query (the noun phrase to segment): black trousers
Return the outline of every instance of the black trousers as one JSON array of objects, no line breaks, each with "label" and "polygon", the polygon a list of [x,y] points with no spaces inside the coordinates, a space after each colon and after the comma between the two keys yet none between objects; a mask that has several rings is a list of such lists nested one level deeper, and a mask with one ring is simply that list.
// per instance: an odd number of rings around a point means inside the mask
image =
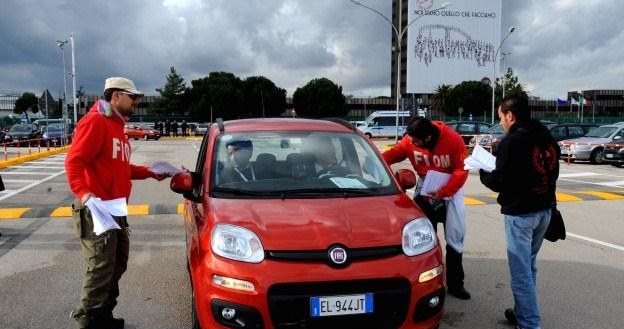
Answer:
[{"label": "black trousers", "polygon": [[[446,248],[446,279],[447,287],[452,290],[460,288],[464,286],[464,272],[462,262],[462,253],[458,252],[447,243]],[[444,202],[440,205],[434,205],[430,204],[429,200],[419,195],[414,198],[414,199],[430,221],[435,231],[437,232],[437,227],[440,222],[445,230],[446,216],[446,205]]]}]

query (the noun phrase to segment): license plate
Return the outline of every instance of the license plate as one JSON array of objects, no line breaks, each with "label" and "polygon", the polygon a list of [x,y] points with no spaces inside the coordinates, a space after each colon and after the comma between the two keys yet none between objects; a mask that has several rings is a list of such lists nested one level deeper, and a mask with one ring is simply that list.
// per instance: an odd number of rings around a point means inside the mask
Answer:
[{"label": "license plate", "polygon": [[374,301],[372,293],[368,293],[364,294],[336,296],[312,297],[310,299],[310,311],[311,317],[336,316],[343,315],[358,314],[373,313],[374,309],[373,302]]},{"label": "license plate", "polygon": [[605,154],[605,158],[609,158],[610,159],[614,157],[614,155],[612,154]]}]

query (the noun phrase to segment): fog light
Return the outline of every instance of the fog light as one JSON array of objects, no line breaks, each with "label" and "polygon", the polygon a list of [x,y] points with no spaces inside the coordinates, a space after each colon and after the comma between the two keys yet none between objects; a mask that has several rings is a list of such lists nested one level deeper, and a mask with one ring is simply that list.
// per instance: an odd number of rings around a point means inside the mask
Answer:
[{"label": "fog light", "polygon": [[436,297],[431,298],[428,302],[428,305],[430,308],[434,308],[438,306],[440,302],[440,298],[436,296]]},{"label": "fog light", "polygon": [[255,288],[253,283],[247,281],[230,278],[217,275],[213,275],[213,283],[219,286],[236,290],[247,291],[254,292]]},{"label": "fog light", "polygon": [[236,310],[232,308],[223,308],[221,314],[224,319],[228,320],[232,320],[236,315]]},{"label": "fog light", "polygon": [[427,271],[420,274],[419,279],[419,283],[423,283],[431,280],[435,278],[440,275],[443,271],[443,269],[442,265],[440,265],[428,271]]}]

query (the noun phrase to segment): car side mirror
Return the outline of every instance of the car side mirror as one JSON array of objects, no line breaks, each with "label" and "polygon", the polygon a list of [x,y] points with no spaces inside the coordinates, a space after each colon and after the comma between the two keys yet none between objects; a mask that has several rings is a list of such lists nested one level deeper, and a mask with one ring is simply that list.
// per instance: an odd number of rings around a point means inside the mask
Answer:
[{"label": "car side mirror", "polygon": [[399,169],[395,174],[395,176],[399,182],[400,186],[404,190],[410,189],[416,185],[416,178],[415,173],[408,169]]},{"label": "car side mirror", "polygon": [[618,140],[622,138],[622,136],[617,135],[619,136],[614,136],[613,140]]},{"label": "car side mirror", "polygon": [[170,185],[170,189],[174,192],[181,194],[187,199],[197,202],[197,197],[193,194],[194,186],[194,176],[193,172],[181,172],[176,174],[171,178]]}]

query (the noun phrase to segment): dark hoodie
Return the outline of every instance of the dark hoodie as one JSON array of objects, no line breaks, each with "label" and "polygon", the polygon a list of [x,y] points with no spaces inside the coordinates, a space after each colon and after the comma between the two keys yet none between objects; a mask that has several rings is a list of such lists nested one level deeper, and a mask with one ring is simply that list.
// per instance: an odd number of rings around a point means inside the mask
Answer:
[{"label": "dark hoodie", "polygon": [[510,128],[509,132],[499,144],[495,171],[488,173],[480,170],[480,178],[482,183],[492,190],[499,193],[497,200],[501,207],[501,213],[509,215],[520,215],[547,209],[555,203],[556,180],[559,174],[559,147],[545,126],[535,119],[527,122],[516,122]]}]

